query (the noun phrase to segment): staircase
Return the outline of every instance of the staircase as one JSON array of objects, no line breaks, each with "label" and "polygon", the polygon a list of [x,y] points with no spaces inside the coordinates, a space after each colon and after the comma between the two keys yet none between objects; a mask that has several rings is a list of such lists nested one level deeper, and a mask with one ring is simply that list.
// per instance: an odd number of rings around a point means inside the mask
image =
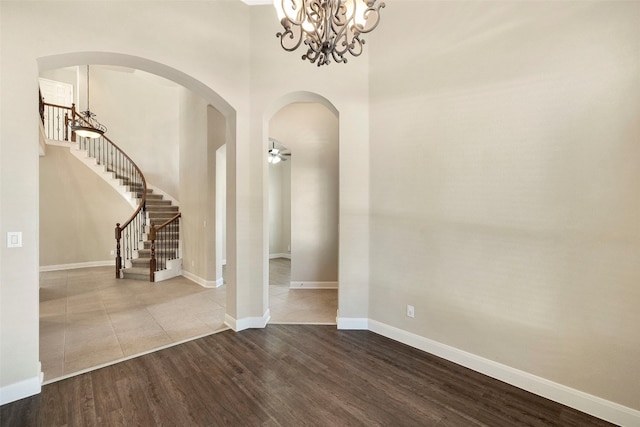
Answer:
[{"label": "staircase", "polygon": [[115,228],[116,250],[115,268],[116,278],[122,278],[155,282],[182,275],[180,228],[181,215],[178,208],[162,195],[149,188],[141,171],[131,158],[107,137],[103,135],[94,139],[77,137],[70,127],[70,123],[76,120],[84,120],[76,113],[74,105],[68,107],[45,103],[40,96],[41,135],[47,144],[63,145],[70,148],[71,153],[100,176],[122,195],[135,210],[129,219],[122,225],[118,223]]},{"label": "staircase", "polygon": [[[142,240],[138,242],[138,249],[134,251],[132,259],[126,263],[121,271],[122,278],[136,280],[149,281],[151,264],[151,242],[148,238],[151,224],[158,226],[171,219],[179,213],[179,207],[172,204],[172,200],[166,200],[163,195],[154,193],[153,189],[146,189],[146,224],[150,224],[145,229]],[[165,280],[181,274],[181,263],[179,225],[177,230],[162,234],[155,242],[155,253],[158,258],[155,266],[160,269],[155,274],[155,281]],[[141,184],[133,185],[123,183],[138,200],[142,198],[142,188]]]}]

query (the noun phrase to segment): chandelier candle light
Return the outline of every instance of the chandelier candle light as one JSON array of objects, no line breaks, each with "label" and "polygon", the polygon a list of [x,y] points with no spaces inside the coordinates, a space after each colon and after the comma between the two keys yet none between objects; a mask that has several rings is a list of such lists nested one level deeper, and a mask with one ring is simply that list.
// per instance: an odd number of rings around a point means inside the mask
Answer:
[{"label": "chandelier candle light", "polygon": [[87,110],[79,113],[80,118],[74,117],[72,122],[69,127],[79,136],[87,138],[97,138],[103,135],[107,131],[106,127],[98,122],[95,118],[95,114],[92,113],[89,108],[89,65],[87,65]]},{"label": "chandelier candle light", "polygon": [[285,31],[275,34],[280,39],[282,47],[287,51],[294,51],[304,42],[308,49],[302,58],[318,65],[328,65],[332,59],[337,63],[347,63],[345,56],[348,52],[353,56],[358,56],[362,53],[365,40],[361,38],[361,34],[368,33],[377,27],[380,17],[380,9],[385,7],[385,3],[376,4],[376,0],[274,0],[274,6],[277,12],[279,20]]}]

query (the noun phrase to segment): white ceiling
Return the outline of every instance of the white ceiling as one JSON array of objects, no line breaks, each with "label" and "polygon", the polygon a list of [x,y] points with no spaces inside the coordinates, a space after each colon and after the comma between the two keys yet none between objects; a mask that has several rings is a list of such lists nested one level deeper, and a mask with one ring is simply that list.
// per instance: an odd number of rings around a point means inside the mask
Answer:
[{"label": "white ceiling", "polygon": [[248,5],[266,5],[273,4],[273,1],[271,0],[240,0],[243,2]]}]

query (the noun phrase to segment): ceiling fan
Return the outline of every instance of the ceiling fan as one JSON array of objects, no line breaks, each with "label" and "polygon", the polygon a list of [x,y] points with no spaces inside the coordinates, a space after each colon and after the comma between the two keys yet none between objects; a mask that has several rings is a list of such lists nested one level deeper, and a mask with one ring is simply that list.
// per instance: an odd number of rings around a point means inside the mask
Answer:
[{"label": "ceiling fan", "polygon": [[292,153],[283,145],[276,140],[270,138],[269,140],[271,147],[268,151],[268,162],[272,164],[276,164],[282,161],[285,161],[289,159]]}]

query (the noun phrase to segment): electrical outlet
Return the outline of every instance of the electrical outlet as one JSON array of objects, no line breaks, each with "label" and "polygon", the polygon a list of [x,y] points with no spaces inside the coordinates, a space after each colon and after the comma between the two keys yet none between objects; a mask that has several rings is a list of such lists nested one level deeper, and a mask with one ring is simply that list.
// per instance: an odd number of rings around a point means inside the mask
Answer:
[{"label": "electrical outlet", "polygon": [[111,250],[110,253],[111,256],[114,256],[115,255],[115,251],[113,250]]},{"label": "electrical outlet", "polygon": [[191,262],[191,266],[194,267],[195,267],[195,260],[192,260]]},{"label": "electrical outlet", "polygon": [[407,317],[414,318],[415,311],[414,306],[410,305],[407,305],[406,309],[406,313]]}]

